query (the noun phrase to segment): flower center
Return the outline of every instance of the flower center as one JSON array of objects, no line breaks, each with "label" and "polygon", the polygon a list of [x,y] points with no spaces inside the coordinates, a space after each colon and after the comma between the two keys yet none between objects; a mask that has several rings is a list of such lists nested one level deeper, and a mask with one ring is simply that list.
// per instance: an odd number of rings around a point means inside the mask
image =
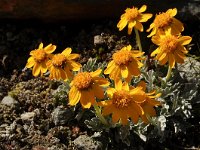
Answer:
[{"label": "flower center", "polygon": [[127,91],[123,90],[119,91],[118,91],[113,94],[113,100],[112,102],[115,106],[116,107],[120,109],[122,109],[126,108],[130,105],[131,101],[132,101],[131,96]]},{"label": "flower center", "polygon": [[52,60],[52,64],[56,67],[61,67],[66,63],[66,59],[67,60],[65,55],[61,54],[57,54],[53,56]]},{"label": "flower center", "polygon": [[82,72],[78,74],[74,77],[73,83],[74,81],[74,86],[80,90],[88,89],[91,85],[92,83],[92,79],[91,75],[87,72]]},{"label": "flower center", "polygon": [[176,49],[178,45],[178,38],[176,36],[170,35],[171,36],[167,36],[164,38],[163,39],[161,43],[161,49],[165,52],[173,52],[175,49],[176,51]]},{"label": "flower center", "polygon": [[46,54],[44,50],[42,49],[36,49],[38,50],[34,50],[33,55],[34,60],[37,62],[41,62],[45,60],[46,58]]},{"label": "flower center", "polygon": [[114,62],[118,65],[128,65],[132,60],[132,56],[130,51],[119,51],[113,54],[113,58]]},{"label": "flower center", "polygon": [[127,21],[128,19],[129,21],[135,19],[137,16],[138,18],[139,13],[138,9],[133,7],[132,9],[128,9],[126,12]]},{"label": "flower center", "polygon": [[156,27],[159,28],[163,28],[167,26],[173,22],[171,21],[173,21],[171,16],[167,13],[159,13],[161,14],[157,15],[154,21]]}]

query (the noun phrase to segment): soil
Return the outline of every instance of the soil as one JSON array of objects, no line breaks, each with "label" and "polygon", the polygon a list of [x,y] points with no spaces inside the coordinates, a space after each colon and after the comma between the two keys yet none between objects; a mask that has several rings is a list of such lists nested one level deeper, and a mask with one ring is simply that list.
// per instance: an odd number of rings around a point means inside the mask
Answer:
[{"label": "soil", "polygon": [[[9,106],[0,103],[0,150],[27,150],[31,149],[36,150],[59,149],[77,149],[72,142],[81,135],[86,135],[90,136],[95,133],[84,124],[84,117],[78,121],[76,118],[77,114],[71,110],[68,106],[56,101],[54,91],[64,82],[58,81],[51,81],[46,77],[33,77],[30,70],[24,69],[30,51],[38,47],[39,43],[42,42],[46,45],[50,43],[57,45],[56,53],[60,52],[67,47],[71,47],[74,53],[81,53],[80,63],[85,64],[90,57],[95,58],[100,62],[109,61],[113,52],[130,43],[135,48],[135,42],[134,37],[127,35],[127,31],[119,32],[116,26],[118,20],[91,20],[71,22],[43,22],[40,20],[3,20],[0,24],[0,101],[8,95],[11,95],[18,104]],[[119,140],[114,140],[107,145],[107,149],[164,149],[165,147],[171,149],[179,149],[196,148],[200,147],[200,140],[197,139],[200,133],[199,118],[192,118],[188,120],[192,125],[186,132],[176,135],[172,135],[163,143],[158,143],[156,138],[146,143],[139,139],[137,135],[133,135],[131,145],[127,146]],[[200,26],[199,22],[189,23],[185,22],[185,34],[192,36],[193,40],[191,47],[191,55],[199,56],[200,52]],[[56,121],[52,114],[58,108],[71,114],[65,123],[60,120]],[[147,55],[150,47],[150,39],[144,41],[144,48]],[[115,129],[111,129],[109,136],[115,139]],[[27,120],[23,118],[23,114],[30,115]],[[67,93],[63,100],[67,103]],[[196,28],[192,28],[195,24]],[[144,32],[141,36],[145,36]]]}]

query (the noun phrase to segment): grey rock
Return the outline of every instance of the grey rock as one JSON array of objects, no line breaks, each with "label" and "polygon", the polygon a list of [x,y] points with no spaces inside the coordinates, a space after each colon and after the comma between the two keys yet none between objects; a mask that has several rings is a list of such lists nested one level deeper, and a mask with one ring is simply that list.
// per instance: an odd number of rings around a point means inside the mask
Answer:
[{"label": "grey rock", "polygon": [[199,83],[200,81],[200,62],[191,57],[188,57],[183,64],[178,64],[178,67],[177,67],[181,77],[184,79],[185,79],[189,82],[195,83]]},{"label": "grey rock", "polygon": [[52,117],[53,121],[55,124],[56,125],[62,125],[66,124],[73,115],[73,113],[69,108],[65,108],[61,106],[58,106],[52,113]]},{"label": "grey rock", "polygon": [[98,150],[102,149],[102,143],[101,143],[98,141],[96,141],[92,138],[86,135],[81,135],[73,141],[74,144],[76,148],[83,150]]},{"label": "grey rock", "polygon": [[19,103],[12,97],[8,95],[9,96],[6,96],[2,99],[1,104],[2,104],[6,105],[11,106]]},{"label": "grey rock", "polygon": [[94,35],[94,45],[100,45],[105,43],[105,41],[104,37],[100,35],[96,35],[95,37]]},{"label": "grey rock", "polygon": [[33,119],[36,114],[35,112],[28,112],[21,114],[21,119],[24,120],[33,120]]}]

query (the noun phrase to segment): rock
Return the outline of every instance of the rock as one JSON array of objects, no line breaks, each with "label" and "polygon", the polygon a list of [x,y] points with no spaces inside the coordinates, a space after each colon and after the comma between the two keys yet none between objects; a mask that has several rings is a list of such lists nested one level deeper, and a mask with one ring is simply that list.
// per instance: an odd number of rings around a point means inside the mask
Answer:
[{"label": "rock", "polygon": [[8,105],[6,106],[11,106],[19,103],[12,97],[8,95],[9,96],[6,96],[2,99],[1,104]]},{"label": "rock", "polygon": [[105,44],[105,42],[104,38],[100,35],[96,35],[95,37],[94,35],[94,45],[98,45]]},{"label": "rock", "polygon": [[65,108],[61,106],[58,106],[52,113],[52,117],[53,121],[55,124],[56,125],[62,125],[66,124],[73,115],[73,113],[69,108]]},{"label": "rock", "polygon": [[184,63],[182,64],[178,64],[178,70],[180,74],[181,77],[185,79],[189,82],[198,83],[200,82],[200,62],[191,57],[187,57]]},{"label": "rock", "polygon": [[83,150],[97,150],[102,149],[102,144],[100,142],[96,141],[92,138],[86,135],[81,135],[73,141],[74,144],[76,148]]},{"label": "rock", "polygon": [[36,114],[35,112],[27,112],[23,114],[21,114],[21,119],[24,120],[32,120]]}]

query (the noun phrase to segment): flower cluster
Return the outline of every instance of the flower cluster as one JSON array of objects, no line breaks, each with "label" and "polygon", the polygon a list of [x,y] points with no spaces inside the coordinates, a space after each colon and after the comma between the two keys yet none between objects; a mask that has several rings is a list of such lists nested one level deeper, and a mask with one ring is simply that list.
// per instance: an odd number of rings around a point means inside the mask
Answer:
[{"label": "flower cluster", "polygon": [[[123,125],[127,125],[130,120],[136,124],[140,119],[145,123],[149,123],[149,118],[157,116],[155,107],[163,105],[157,100],[161,95],[161,93],[155,90],[148,92],[146,83],[142,80],[134,85],[132,85],[132,77],[140,79],[141,71],[140,69],[145,65],[145,59],[144,52],[142,52],[141,43],[138,31],[143,32],[144,31],[142,23],[148,21],[152,16],[152,14],[144,13],[148,7],[144,5],[139,9],[135,7],[126,9],[119,22],[117,25],[120,31],[128,24],[128,34],[132,34],[132,29],[134,28],[136,34],[136,38],[139,50],[133,49],[131,45],[127,45],[114,52],[112,59],[108,64],[104,71],[99,68],[90,72],[86,71],[80,71],[82,65],[75,61],[79,56],[79,54],[73,54],[71,48],[66,48],[62,53],[52,54],[55,50],[57,46],[50,44],[44,48],[42,42],[37,49],[30,51],[30,56],[26,65],[27,68],[33,68],[32,71],[33,76],[42,75],[48,71],[50,79],[62,80],[70,82],[70,89],[68,95],[69,105],[74,106],[80,102],[82,108],[88,109],[94,106],[95,109],[100,109],[101,114],[97,113],[101,121],[102,116],[111,116],[113,123],[120,123]],[[169,9],[167,12],[159,13],[155,18],[148,31],[152,30],[148,37],[152,37],[151,39],[154,44],[158,45],[158,48],[151,53],[151,56],[155,58],[162,65],[169,63],[169,70],[166,78],[168,78],[171,70],[175,65],[175,63],[183,63],[186,56],[184,55],[188,52],[184,46],[190,43],[192,38],[188,36],[182,36],[181,33],[184,30],[183,25],[180,21],[174,18],[177,13],[177,9]],[[110,81],[114,83],[114,87],[110,82]]]},{"label": "flower cluster", "polygon": [[30,53],[31,57],[29,58],[27,63],[26,66],[28,68],[32,68],[33,66],[32,74],[35,76],[41,75],[41,76],[48,71],[50,72],[50,76],[49,74],[50,79],[54,79],[61,80],[59,79],[65,80],[72,79],[73,76],[72,71],[77,71],[81,68],[81,64],[74,61],[75,59],[79,58],[79,54],[71,54],[72,49],[71,48],[67,48],[61,53],[55,54],[51,54],[55,51],[56,47],[55,45],[50,44],[47,46],[43,48],[43,43],[41,43],[38,48],[39,49],[32,50]]}]

